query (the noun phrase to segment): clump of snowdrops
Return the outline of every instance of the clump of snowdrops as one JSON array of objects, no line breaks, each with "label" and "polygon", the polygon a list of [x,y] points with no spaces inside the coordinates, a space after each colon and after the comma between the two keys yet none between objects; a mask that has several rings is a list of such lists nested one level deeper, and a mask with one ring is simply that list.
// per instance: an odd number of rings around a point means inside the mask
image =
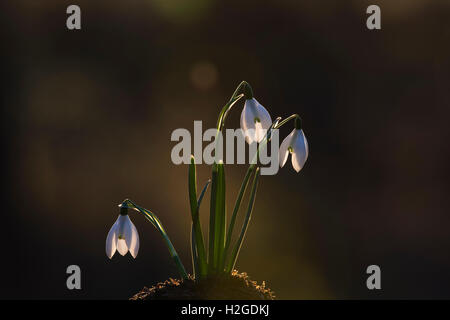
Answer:
[{"label": "clump of snowdrops", "polygon": [[[234,268],[249,224],[254,206],[260,174],[260,170],[257,159],[259,153],[271,139],[271,133],[292,120],[294,124],[294,129],[283,141],[279,149],[279,165],[283,168],[290,154],[293,168],[298,172],[303,168],[308,156],[308,144],[302,128],[302,122],[298,115],[294,114],[284,119],[278,117],[273,123],[268,111],[254,98],[252,89],[248,83],[243,81],[236,89],[228,102],[219,113],[217,124],[217,132],[218,136],[224,129],[225,122],[231,108],[244,97],[245,102],[241,115],[241,128],[245,134],[247,143],[258,143],[258,148],[254,159],[250,164],[244,177],[230,217],[228,222],[225,201],[225,165],[221,160],[212,164],[211,179],[207,181],[199,194],[197,189],[196,166],[193,155],[189,165],[188,179],[190,208],[192,221],[191,228],[191,248],[193,275],[195,279],[199,279],[214,275],[230,274]],[[106,254],[111,259],[117,250],[123,256],[129,251],[133,258],[137,256],[139,248],[139,236],[136,228],[130,219],[128,213],[130,209],[141,213],[161,234],[165,242],[182,278],[188,278],[188,274],[159,218],[151,211],[138,205],[127,198],[119,205],[120,213],[116,221],[108,233],[106,241]],[[206,245],[199,217],[199,210],[209,185],[211,184],[208,251]],[[232,241],[232,236],[236,226],[236,220],[245,192],[250,184],[250,194],[246,208],[243,222],[237,240]]]}]

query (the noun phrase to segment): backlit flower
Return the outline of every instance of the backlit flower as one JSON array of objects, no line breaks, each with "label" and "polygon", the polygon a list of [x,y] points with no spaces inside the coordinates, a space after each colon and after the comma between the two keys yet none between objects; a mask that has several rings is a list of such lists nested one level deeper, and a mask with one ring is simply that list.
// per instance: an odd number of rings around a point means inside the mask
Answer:
[{"label": "backlit flower", "polygon": [[110,260],[116,251],[117,250],[123,257],[129,250],[134,259],[136,258],[139,248],[139,236],[136,228],[126,213],[125,214],[121,213],[114,224],[111,228],[107,236],[106,243],[106,253]]},{"label": "backlit flower", "polygon": [[308,144],[305,136],[302,129],[294,129],[283,141],[280,147],[279,154],[279,161],[280,167],[283,167],[286,162],[288,158],[289,154],[291,154],[291,159],[293,168],[298,172],[302,169],[308,157]]},{"label": "backlit flower", "polygon": [[242,111],[240,122],[242,131],[243,130],[246,137],[246,141],[250,144],[255,141],[257,142],[261,142],[270,126],[272,125],[272,121],[269,112],[254,98],[246,99],[244,107]]}]

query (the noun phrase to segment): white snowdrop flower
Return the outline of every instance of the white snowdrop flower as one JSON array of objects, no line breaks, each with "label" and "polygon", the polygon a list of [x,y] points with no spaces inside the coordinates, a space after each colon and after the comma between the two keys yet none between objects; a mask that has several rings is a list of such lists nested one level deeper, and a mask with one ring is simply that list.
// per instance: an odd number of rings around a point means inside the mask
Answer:
[{"label": "white snowdrop flower", "polygon": [[136,258],[139,248],[139,236],[136,228],[130,219],[125,208],[121,213],[114,224],[111,228],[107,236],[106,243],[106,253],[110,260],[117,250],[123,257],[129,250],[134,259]]},{"label": "white snowdrop flower", "polygon": [[264,137],[267,131],[270,127],[272,125],[272,121],[269,112],[254,98],[246,99],[244,107],[242,111],[240,122],[242,131],[243,130],[246,137],[246,141],[250,144],[255,141],[259,143]]},{"label": "white snowdrop flower", "polygon": [[280,167],[284,166],[288,158],[289,154],[291,154],[291,159],[293,168],[298,172],[302,169],[308,157],[308,144],[306,138],[302,129],[295,128],[283,141],[280,147],[279,154],[279,161]]}]

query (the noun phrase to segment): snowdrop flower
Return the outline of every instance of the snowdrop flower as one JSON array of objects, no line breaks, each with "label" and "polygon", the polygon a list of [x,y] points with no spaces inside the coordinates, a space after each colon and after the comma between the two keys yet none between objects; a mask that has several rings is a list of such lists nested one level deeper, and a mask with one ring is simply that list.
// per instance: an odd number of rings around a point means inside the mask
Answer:
[{"label": "snowdrop flower", "polygon": [[240,120],[241,128],[244,132],[246,139],[246,141],[250,144],[255,141],[257,142],[261,142],[270,126],[272,125],[272,121],[269,113],[254,97],[246,99],[244,107],[242,111]]},{"label": "snowdrop flower", "polygon": [[126,208],[121,208],[120,214],[113,226],[111,228],[107,236],[106,243],[106,253],[110,260],[117,250],[123,257],[129,250],[134,259],[136,258],[139,248],[139,236],[136,228],[128,216]]},{"label": "snowdrop flower", "polygon": [[295,128],[283,141],[280,147],[279,154],[279,161],[280,167],[284,166],[288,158],[289,154],[291,154],[291,159],[293,168],[298,172],[302,169],[308,157],[308,144],[306,138],[302,129],[301,128],[301,121],[297,117],[296,121]]}]

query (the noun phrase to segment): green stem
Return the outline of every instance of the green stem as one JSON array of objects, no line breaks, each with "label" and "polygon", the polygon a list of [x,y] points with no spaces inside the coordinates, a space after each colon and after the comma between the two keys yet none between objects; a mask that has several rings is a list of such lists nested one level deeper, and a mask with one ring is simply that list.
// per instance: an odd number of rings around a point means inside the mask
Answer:
[{"label": "green stem", "polygon": [[226,259],[228,255],[229,248],[231,244],[231,240],[233,232],[238,211],[239,211],[240,205],[251,175],[256,166],[256,162],[259,154],[264,147],[266,146],[268,141],[270,141],[271,135],[271,130],[276,127],[281,119],[279,116],[272,124],[272,125],[268,130],[265,137],[261,142],[258,147],[257,152],[251,163],[251,164],[247,170],[246,174],[240,188],[235,204],[233,211],[228,229],[227,235],[223,257],[222,263],[220,266],[222,271],[223,270]]},{"label": "green stem", "polygon": [[221,269],[223,269],[226,258],[228,254],[229,249],[231,242],[232,235],[238,211],[239,211],[240,205],[242,201],[243,196],[245,193],[249,180],[250,177],[256,165],[252,164],[248,168],[245,176],[240,188],[235,204],[230,221],[228,229],[225,247],[224,252],[223,264],[221,265]]},{"label": "green stem", "polygon": [[234,106],[237,101],[243,97],[244,97],[244,94],[241,94],[235,97],[233,96],[228,103],[224,106],[219,114],[219,115],[216,128],[217,128],[218,131],[221,131],[224,125],[226,117],[227,116],[230,109]]},{"label": "green stem", "polygon": [[181,261],[177,252],[169,238],[160,220],[154,213],[147,209],[141,207],[137,205],[127,198],[120,206],[133,209],[143,214],[147,220],[151,222],[153,225],[160,233],[163,237],[169,250],[170,254],[174,261],[181,275],[184,279],[188,279],[188,275]]},{"label": "green stem", "polygon": [[248,98],[252,98],[253,94],[252,90],[250,86],[246,81],[242,81],[235,90],[228,103],[224,106],[219,114],[218,120],[217,123],[217,131],[221,131],[224,126],[226,118],[229,112],[233,106],[239,99],[243,97]]},{"label": "green stem", "polygon": [[275,129],[277,129],[281,127],[289,121],[293,119],[300,119],[300,116],[298,114],[294,114],[292,115],[278,123],[278,124],[272,127]]},{"label": "green stem", "polygon": [[226,273],[230,273],[234,267],[240,250],[250,221],[256,195],[257,187],[259,179],[260,174],[260,170],[261,169],[257,168],[254,176],[252,188],[249,202],[243,226],[242,227],[240,235],[233,249],[225,271]]}]

